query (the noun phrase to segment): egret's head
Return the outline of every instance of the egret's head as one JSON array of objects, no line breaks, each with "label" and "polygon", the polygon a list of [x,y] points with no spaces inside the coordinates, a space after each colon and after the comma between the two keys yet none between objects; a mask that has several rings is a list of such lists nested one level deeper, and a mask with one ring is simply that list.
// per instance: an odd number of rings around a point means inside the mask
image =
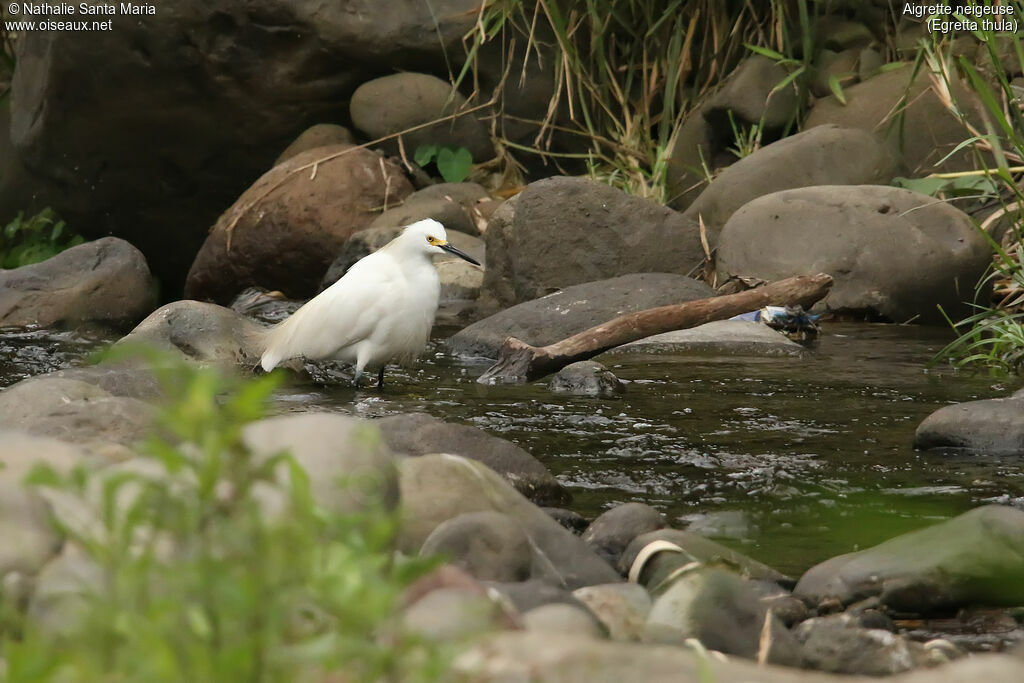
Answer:
[{"label": "egret's head", "polygon": [[449,244],[447,240],[446,231],[441,223],[433,219],[425,219],[407,226],[403,232],[403,238],[411,240],[414,244],[418,241],[421,248],[427,253],[451,253],[469,262],[479,266],[480,263],[465,253]]}]

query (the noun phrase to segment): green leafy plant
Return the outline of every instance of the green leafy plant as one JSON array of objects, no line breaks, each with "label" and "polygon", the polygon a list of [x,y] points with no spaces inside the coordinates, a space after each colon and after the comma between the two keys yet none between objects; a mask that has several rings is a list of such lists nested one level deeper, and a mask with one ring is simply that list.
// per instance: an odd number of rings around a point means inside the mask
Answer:
[{"label": "green leafy plant", "polygon": [[85,242],[82,237],[70,231],[64,221],[58,218],[53,209],[47,208],[29,218],[24,218],[24,212],[20,212],[13,220],[5,225],[0,233],[0,268],[7,269],[15,268],[46,260],[66,249]]},{"label": "green leafy plant", "polygon": [[[277,375],[247,381],[145,351],[169,401],[139,457],[125,466],[91,470],[79,466],[67,474],[39,466],[30,477],[31,484],[80,501],[95,519],[69,521],[62,527],[70,543],[81,550],[100,578],[83,596],[80,607],[58,635],[40,628],[29,618],[3,633],[2,649],[6,663],[5,681],[274,681],[319,680],[376,681],[438,680],[445,668],[444,652],[401,634],[392,623],[401,589],[432,564],[423,560],[398,561],[394,553],[396,515],[371,503],[360,513],[344,514],[323,508],[314,498],[307,473],[287,452],[258,460],[245,447],[241,433],[247,423],[264,415]],[[266,495],[273,490],[283,496],[281,506],[266,506]],[[114,357],[138,359],[139,350],[127,350]]]},{"label": "green leafy plant", "polygon": [[419,146],[414,153],[414,160],[420,167],[427,167],[432,161],[436,166],[438,171],[446,182],[463,182],[468,177],[473,164],[472,156],[468,149],[462,147],[442,146],[432,144]]},{"label": "green leafy plant", "polygon": [[985,233],[995,252],[993,264],[983,282],[979,284],[979,291],[991,285],[1002,299],[993,306],[975,304],[977,313],[955,322],[946,315],[946,320],[957,334],[957,338],[936,354],[933,363],[945,360],[960,368],[978,365],[1009,372],[1021,372],[1024,368],[1024,265],[1024,244],[1021,240],[1019,228],[1015,228],[1016,244],[1008,250]]},{"label": "green leafy plant", "polygon": [[1015,312],[983,309],[978,313],[955,323],[947,318],[956,331],[965,330],[957,339],[937,354],[936,360],[948,360],[956,367],[961,368],[974,365],[980,365],[1006,372],[1020,372],[1024,367],[1024,312]]},{"label": "green leafy plant", "polygon": [[[997,33],[984,22],[979,22],[979,31],[972,32],[983,48],[976,54],[955,56],[953,38],[935,34],[920,43],[914,69],[926,68],[935,94],[963,124],[966,137],[946,158],[963,150],[970,152],[978,170],[947,174],[933,174],[929,179],[954,180],[958,186],[951,190],[977,190],[981,198],[998,201],[1001,207],[979,214],[979,226],[993,249],[992,266],[976,290],[976,313],[960,321],[948,321],[959,336],[936,356],[936,360],[947,360],[959,367],[979,365],[1020,373],[1024,368],[1024,233],[1021,229],[1020,217],[1024,202],[1024,117],[1019,92],[1013,87],[1014,74],[1024,67],[1024,44],[1018,34]],[[1024,2],[1009,0],[1007,4],[1015,17],[1024,12]],[[966,84],[969,98],[961,101],[953,80]],[[993,238],[992,233],[999,223],[1009,224],[999,239]],[[989,291],[994,298],[985,300]]]}]

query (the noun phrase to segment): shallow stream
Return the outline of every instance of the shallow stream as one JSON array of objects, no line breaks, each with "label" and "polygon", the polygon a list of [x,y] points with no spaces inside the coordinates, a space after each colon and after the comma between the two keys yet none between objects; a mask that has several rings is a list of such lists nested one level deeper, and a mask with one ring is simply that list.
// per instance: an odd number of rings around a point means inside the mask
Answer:
[{"label": "shallow stream", "polygon": [[[389,370],[385,392],[296,380],[281,391],[281,411],[318,407],[371,417],[416,410],[479,427],[515,442],[540,459],[575,496],[571,508],[589,518],[618,503],[638,500],[658,507],[676,527],[688,524],[787,573],[797,575],[816,562],[952,516],[988,501],[1024,505],[1024,460],[915,452],[911,446],[915,428],[926,415],[946,403],[1007,395],[1024,384],[1020,379],[926,368],[927,361],[949,340],[947,330],[905,326],[828,324],[817,346],[802,358],[616,355],[599,358],[629,385],[621,400],[570,398],[550,394],[543,382],[522,386],[483,387],[473,381],[487,366],[449,358],[438,344],[411,370]],[[21,333],[0,330],[0,386],[71,362],[100,341],[68,334]]]}]

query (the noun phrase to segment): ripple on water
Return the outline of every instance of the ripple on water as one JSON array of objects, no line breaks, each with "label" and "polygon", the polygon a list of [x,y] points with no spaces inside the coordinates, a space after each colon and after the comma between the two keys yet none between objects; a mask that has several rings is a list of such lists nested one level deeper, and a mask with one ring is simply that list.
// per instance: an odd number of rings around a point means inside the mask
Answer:
[{"label": "ripple on water", "polygon": [[95,330],[52,330],[31,327],[27,328],[0,328],[0,387],[5,387],[29,377],[81,364],[83,358],[103,347],[114,339],[109,334]]}]

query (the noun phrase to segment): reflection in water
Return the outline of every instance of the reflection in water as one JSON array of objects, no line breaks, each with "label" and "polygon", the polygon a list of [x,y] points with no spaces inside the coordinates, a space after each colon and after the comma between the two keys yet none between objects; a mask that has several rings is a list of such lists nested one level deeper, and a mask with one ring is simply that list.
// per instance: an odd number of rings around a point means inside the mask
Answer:
[{"label": "reflection in water", "polygon": [[[1007,395],[1020,385],[1020,380],[926,369],[925,364],[947,341],[946,330],[876,325],[827,325],[815,350],[801,358],[615,355],[602,360],[629,386],[623,398],[615,400],[556,397],[541,382],[525,386],[483,387],[473,381],[487,366],[449,358],[436,346],[412,369],[389,370],[387,390],[351,389],[344,369],[321,368],[321,385],[297,378],[283,389],[276,408],[282,412],[320,408],[371,417],[416,410],[479,427],[519,443],[548,466],[574,492],[574,509],[591,518],[614,504],[639,500],[656,506],[677,526],[703,519],[704,531],[786,572],[797,574],[814,562],[875,543],[986,502],[1024,505],[1024,460],[915,453],[911,447],[915,427],[927,414],[946,403]],[[0,334],[0,386],[69,363],[99,341],[38,333]]]}]

